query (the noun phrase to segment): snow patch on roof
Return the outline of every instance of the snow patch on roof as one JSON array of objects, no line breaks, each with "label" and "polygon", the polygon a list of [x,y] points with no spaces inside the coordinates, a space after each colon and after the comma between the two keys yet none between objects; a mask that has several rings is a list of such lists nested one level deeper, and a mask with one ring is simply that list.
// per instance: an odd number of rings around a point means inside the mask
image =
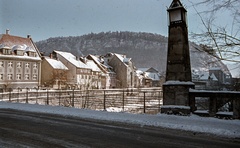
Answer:
[{"label": "snow patch on roof", "polygon": [[55,69],[68,70],[68,68],[60,61],[54,59],[46,58],[45,58],[48,63]]},{"label": "snow patch on roof", "polygon": [[101,71],[98,66],[93,62],[95,61],[89,60],[86,61],[87,66],[92,67],[90,68],[94,71],[101,72]]},{"label": "snow patch on roof", "polygon": [[79,68],[91,69],[92,68],[82,62],[76,58],[77,57],[72,54],[68,52],[56,51],[55,52],[63,57],[68,61],[78,68]]},{"label": "snow patch on roof", "polygon": [[163,84],[166,85],[194,85],[194,83],[189,81],[188,82],[178,81],[167,81]]}]

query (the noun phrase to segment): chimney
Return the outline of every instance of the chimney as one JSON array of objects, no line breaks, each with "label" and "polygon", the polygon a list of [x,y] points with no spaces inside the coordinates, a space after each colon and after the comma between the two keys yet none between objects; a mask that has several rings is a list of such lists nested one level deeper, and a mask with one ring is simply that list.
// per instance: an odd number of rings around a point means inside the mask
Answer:
[{"label": "chimney", "polygon": [[51,52],[49,56],[52,60],[53,58],[53,56]]},{"label": "chimney", "polygon": [[27,38],[31,38],[31,35],[29,34],[28,33]]},{"label": "chimney", "polygon": [[6,29],[6,34],[9,35],[10,30],[8,29]]}]

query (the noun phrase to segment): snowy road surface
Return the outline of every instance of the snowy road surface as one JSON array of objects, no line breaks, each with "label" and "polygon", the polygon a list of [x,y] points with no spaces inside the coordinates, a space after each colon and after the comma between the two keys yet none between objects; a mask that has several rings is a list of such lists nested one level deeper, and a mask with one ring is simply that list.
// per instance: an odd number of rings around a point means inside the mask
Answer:
[{"label": "snowy road surface", "polygon": [[27,146],[34,147],[116,147],[157,147],[161,146],[172,147],[179,147],[183,145],[187,147],[240,147],[240,120],[224,120],[213,118],[204,118],[193,115],[189,116],[177,116],[160,114],[156,115],[118,113],[114,113],[103,111],[96,111],[81,109],[61,107],[14,103],[0,102],[0,147],[23,147]]},{"label": "snowy road surface", "polygon": [[89,120],[73,117],[69,117],[49,114],[37,113],[5,109],[0,109],[0,143],[2,147],[105,147],[145,147],[182,147],[180,146],[189,147],[232,147],[230,148],[240,147],[240,142],[236,139],[225,139],[221,138],[198,133],[180,131],[178,130],[172,130],[168,129],[135,125],[130,125],[103,121]]}]

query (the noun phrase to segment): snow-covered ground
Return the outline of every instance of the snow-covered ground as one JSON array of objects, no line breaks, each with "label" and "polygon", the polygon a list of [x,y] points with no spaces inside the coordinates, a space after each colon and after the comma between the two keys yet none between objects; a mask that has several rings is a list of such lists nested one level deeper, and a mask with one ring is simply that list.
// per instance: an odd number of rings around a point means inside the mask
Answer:
[{"label": "snow-covered ground", "polygon": [[33,104],[10,103],[6,102],[0,102],[0,109],[14,109],[26,111],[54,114],[66,116],[70,116],[91,119],[120,122],[130,124],[138,124],[142,126],[151,126],[160,127],[190,131],[213,134],[224,137],[233,138],[240,138],[240,120],[226,120],[214,118],[206,117],[200,117],[195,115],[185,116],[168,115],[162,114],[153,115],[141,114],[133,114],[125,113],[121,112],[121,113],[102,111],[97,111],[82,109],[71,108],[58,106],[49,106]]}]

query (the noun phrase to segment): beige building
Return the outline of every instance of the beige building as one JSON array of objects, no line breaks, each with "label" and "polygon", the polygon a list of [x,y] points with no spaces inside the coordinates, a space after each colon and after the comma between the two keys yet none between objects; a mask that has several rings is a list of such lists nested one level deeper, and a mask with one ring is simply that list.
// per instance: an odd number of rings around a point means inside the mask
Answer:
[{"label": "beige building", "polygon": [[102,88],[115,88],[116,86],[116,74],[113,70],[112,67],[107,64],[102,56],[90,55],[88,55],[87,58],[88,59],[92,60],[98,67],[102,72],[101,77],[101,82]]},{"label": "beige building", "polygon": [[5,34],[0,35],[0,91],[7,91],[17,89],[35,89],[39,88],[41,79],[41,56],[36,46],[29,35],[25,39],[24,37],[14,36],[10,35],[8,29]]},{"label": "beige building", "polygon": [[67,75],[68,69],[61,61],[54,59],[50,57],[43,57],[41,67],[42,65],[42,72],[41,77],[42,75],[41,82],[42,86],[46,88],[61,89],[65,89],[67,85]]},{"label": "beige building", "polygon": [[113,69],[113,70],[116,74],[117,83],[117,87],[127,88],[130,87],[134,87],[135,81],[135,70],[136,70],[134,66],[132,60],[131,62],[131,58],[127,58],[126,55],[124,55],[113,53],[108,53],[105,57],[107,61],[108,65],[110,65]]},{"label": "beige building", "polygon": [[93,61],[90,61],[84,58],[79,58],[68,52],[58,51],[53,51],[52,56],[54,57],[53,58],[57,59],[63,63],[68,69],[67,76],[67,80],[68,86],[69,88],[80,89],[99,88],[101,88],[101,78],[100,80],[101,71],[94,63]]},{"label": "beige building", "polygon": [[162,84],[164,80],[163,81],[163,77],[161,77],[160,73],[155,69],[151,67],[152,68],[140,68],[136,71],[138,80],[139,82],[139,87],[160,87]]}]

